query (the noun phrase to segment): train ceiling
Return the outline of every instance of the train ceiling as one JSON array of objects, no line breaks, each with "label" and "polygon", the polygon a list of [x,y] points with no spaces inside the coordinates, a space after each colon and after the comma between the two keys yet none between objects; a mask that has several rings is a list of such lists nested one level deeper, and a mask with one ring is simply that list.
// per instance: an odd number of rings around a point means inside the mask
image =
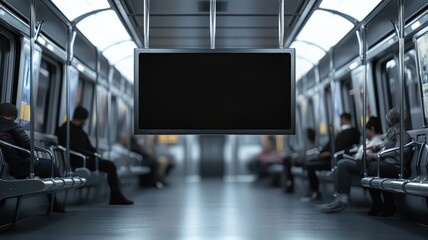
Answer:
[{"label": "train ceiling", "polygon": [[[215,48],[279,48],[279,46],[296,48],[296,80],[309,71],[337,43],[346,35],[379,4],[382,0],[284,0],[284,22],[283,26],[284,40],[279,40],[279,26],[280,0],[216,0]],[[133,48],[138,47],[144,47],[144,0],[42,0],[51,4],[70,21],[76,20],[81,15],[94,10],[105,9],[80,21],[76,26],[102,53],[128,80],[133,81]],[[150,48],[210,48],[211,33],[210,28],[210,0],[149,0],[149,34],[147,39]]]}]

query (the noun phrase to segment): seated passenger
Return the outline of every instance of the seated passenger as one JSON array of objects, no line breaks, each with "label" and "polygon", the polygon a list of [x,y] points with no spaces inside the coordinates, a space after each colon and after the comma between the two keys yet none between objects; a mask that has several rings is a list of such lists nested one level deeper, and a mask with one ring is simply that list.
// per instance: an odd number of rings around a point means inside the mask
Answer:
[{"label": "seated passenger", "polygon": [[[2,103],[0,106],[0,139],[6,142],[28,150],[30,151],[30,139],[23,128],[19,124],[15,122],[18,114],[17,108],[13,104],[7,103]],[[30,176],[30,171],[31,157],[26,153],[5,146],[1,146],[2,153],[9,167],[9,175],[17,179],[24,179]],[[52,163],[51,159],[40,158],[35,162],[34,171],[35,176],[42,178],[56,177],[60,176],[58,168],[54,165],[53,174],[52,176]],[[57,212],[65,212],[64,206],[58,203],[55,197],[52,211]],[[48,194],[47,196],[49,200],[52,198],[52,194]]]},{"label": "seated passenger", "polygon": [[[321,198],[321,195],[319,191],[319,181],[315,171],[320,170],[331,170],[331,158],[332,154],[331,150],[330,141],[321,151],[317,159],[306,162],[306,167],[310,184],[310,190],[306,197],[303,197],[301,200],[305,202],[316,200]],[[341,131],[337,135],[334,140],[335,146],[335,152],[346,150],[350,149],[353,145],[360,143],[360,133],[358,129],[351,126],[351,115],[348,113],[344,113],[340,115],[341,125]]]},{"label": "seated passenger", "polygon": [[157,160],[159,164],[158,173],[160,177],[160,178],[164,180],[162,181],[163,185],[169,185],[169,184],[166,180],[167,177],[175,167],[174,162],[174,158],[172,154],[170,152],[168,146],[164,143],[159,142],[159,137],[160,136],[156,135],[153,140],[153,145],[151,148],[148,153],[151,154],[156,157]]},{"label": "seated passenger", "polygon": [[[347,156],[344,154],[342,159],[338,159],[337,166],[334,172],[335,176],[335,188],[336,192],[335,199],[330,203],[325,204],[321,205],[321,211],[328,213],[338,212],[344,210],[349,203],[349,195],[351,187],[352,175],[360,175],[361,171],[361,162],[363,155],[363,145],[361,144],[358,149],[354,156]],[[375,149],[382,143],[381,132],[381,125],[380,121],[378,117],[370,117],[366,125],[366,159],[372,159],[376,157]]]},{"label": "seated passenger", "polygon": [[262,150],[260,153],[256,155],[254,159],[252,159],[248,165],[249,170],[252,174],[256,175],[258,181],[259,180],[265,178],[268,176],[268,171],[267,173],[268,166],[272,164],[273,163],[278,162],[278,156],[276,152],[275,145],[275,138],[272,136],[262,136],[261,141]]},{"label": "seated passenger", "polygon": [[[148,176],[148,182],[144,181],[146,180],[144,176],[140,176],[140,186],[146,186],[144,185],[154,186],[159,188],[163,187],[165,181],[163,173],[159,169],[159,165],[161,164],[154,155],[150,154],[139,142],[138,136],[134,135],[131,138],[131,151],[141,155],[142,159],[142,165],[150,168],[150,172]],[[166,167],[162,168],[166,169]]]},{"label": "seated passenger", "polygon": [[[78,106],[75,110],[70,125],[70,149],[90,157],[87,161],[87,166],[91,171],[95,171],[96,160],[95,157],[96,150],[92,145],[87,134],[82,128],[88,117],[89,113],[85,108]],[[126,205],[133,204],[133,202],[125,198],[119,187],[119,179],[117,173],[117,169],[115,165],[112,161],[104,159],[99,159],[99,171],[107,173],[107,179],[110,190],[110,198],[109,203],[112,205]],[[56,134],[60,145],[66,146],[67,142],[67,125],[65,122],[61,127],[57,129]],[[70,164],[73,169],[78,168],[83,166],[82,159],[71,155]]]},{"label": "seated passenger", "polygon": [[[372,201],[372,205],[368,215],[385,217],[393,215],[396,209],[393,197],[393,193],[372,188],[369,189]],[[381,151],[400,146],[400,114],[398,108],[392,108],[386,115],[386,121],[388,125],[388,129],[385,137]],[[400,154],[398,150],[384,155],[380,160],[380,178],[398,178],[400,171]],[[367,159],[369,163],[367,170],[369,176],[377,176],[378,168],[378,163],[373,159]],[[404,145],[411,141],[409,134],[405,131],[404,132],[403,139]],[[408,175],[410,172],[409,166],[405,164],[404,174]],[[405,148],[404,157],[406,160],[409,152],[406,148]]]},{"label": "seated passenger", "polygon": [[[2,103],[0,106],[0,140],[1,140],[25,149],[30,150],[30,139],[23,128],[19,124],[15,122],[18,114],[17,108],[13,105],[9,103]],[[31,157],[26,153],[3,146],[1,146],[2,152],[9,167],[9,174],[16,179],[23,179],[29,177],[30,169]],[[52,176],[52,161],[49,159],[39,158],[39,161],[36,162],[34,166],[34,171],[35,175],[41,178],[47,178]],[[59,173],[58,168],[54,167],[54,177],[58,177]]]},{"label": "seated passenger", "polygon": [[[283,162],[285,181],[286,186],[285,187],[285,191],[286,193],[290,193],[294,192],[294,177],[291,171],[291,167],[294,166],[303,166],[304,164],[304,157],[299,158],[298,160],[294,162],[291,158],[291,154],[289,154],[283,158]],[[316,147],[315,144],[316,133],[314,129],[310,128],[308,128],[306,132],[306,138],[307,140],[305,144],[305,148],[304,150],[312,149]]]}]

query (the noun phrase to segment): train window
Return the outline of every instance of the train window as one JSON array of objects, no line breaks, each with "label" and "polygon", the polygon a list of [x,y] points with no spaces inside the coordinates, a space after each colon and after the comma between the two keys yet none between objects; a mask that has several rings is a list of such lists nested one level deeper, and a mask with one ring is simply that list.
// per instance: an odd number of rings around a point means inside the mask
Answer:
[{"label": "train window", "polygon": [[[97,86],[97,94],[98,100],[97,98],[98,108],[98,112],[96,120],[97,126],[99,130],[99,134],[100,138],[102,138],[106,139],[107,137],[107,129],[108,125],[107,124],[108,114],[107,109],[108,111],[108,94],[107,89],[101,86]],[[92,128],[95,129],[95,126]]]},{"label": "train window", "polygon": [[130,126],[130,122],[129,109],[127,104],[121,99],[117,99],[117,135],[116,139],[119,140],[124,136],[128,135],[129,134]]},{"label": "train window", "polygon": [[326,143],[329,141],[329,130],[328,132],[329,121],[328,116],[331,116],[332,112],[332,95],[331,91],[330,86],[329,86],[324,89],[324,94],[321,100],[322,100],[322,116],[320,116],[319,130],[320,134],[320,144],[324,145]]},{"label": "train window", "polygon": [[287,147],[289,149],[293,151],[297,151],[299,147],[300,145],[301,147],[303,143],[301,143],[302,136],[304,131],[302,128],[301,119],[301,110],[300,105],[296,105],[296,131],[295,135],[292,135],[286,136],[285,140],[285,144]]},{"label": "train window", "polygon": [[[30,60],[30,43],[28,39],[22,37],[22,47],[20,61],[18,86],[17,91],[17,96],[16,105],[18,109],[19,113],[18,120],[20,125],[26,130],[30,130],[30,113],[31,87],[32,81],[34,81],[33,85],[37,90],[38,86],[39,74],[34,74],[34,79],[31,79],[30,72],[31,65]],[[40,72],[40,65],[41,61],[42,51],[40,47],[36,45],[34,50],[33,61],[33,72],[36,73]]]},{"label": "train window", "polygon": [[[363,89],[364,85],[365,74],[363,65],[360,67],[352,71],[352,81],[353,89],[351,92],[355,104],[356,116],[357,122],[359,127],[362,128],[363,124],[363,113],[364,93]],[[369,75],[366,82],[366,116],[367,120],[370,116],[378,116],[377,112],[375,95],[375,91],[373,82],[373,78]],[[366,67],[369,74],[371,71],[370,65]]]},{"label": "train window", "polygon": [[13,86],[11,81],[13,73],[14,62],[15,54],[15,45],[13,41],[13,35],[4,29],[0,28],[0,92],[1,102],[6,101],[10,102],[12,98],[13,91],[11,90]]},{"label": "train window", "polygon": [[421,115],[422,103],[420,93],[416,63],[416,51],[412,49],[411,51],[406,52],[404,60],[405,60],[405,67],[404,72],[405,70],[406,92],[406,98],[409,104],[407,107],[410,111],[412,123],[412,129],[417,128],[423,127],[423,123],[417,120],[424,118]]},{"label": "train window", "polygon": [[[313,101],[313,99],[310,99],[307,104],[306,107],[306,109],[302,111],[304,115],[302,119],[305,119],[305,126],[303,126],[303,129],[305,129],[302,134],[306,136],[305,133],[307,128],[312,128],[316,130],[318,132],[317,130],[315,116],[315,107]],[[320,139],[318,135],[316,139]]]},{"label": "train window", "polygon": [[[8,39],[0,32],[0,93],[2,93],[3,93],[2,89],[3,89],[3,83],[4,85],[3,79],[5,79],[5,75],[6,61],[6,56],[8,51],[9,43]],[[2,99],[4,99],[4,98],[3,94],[2,95]]]},{"label": "train window", "polygon": [[405,76],[408,93],[410,104],[410,106],[420,107],[421,105],[421,99],[419,96],[418,78],[416,67],[416,54],[415,50],[411,50],[405,54]]},{"label": "train window", "polygon": [[337,115],[339,116],[335,116],[335,123],[336,123],[335,127],[340,127],[337,123],[341,124],[340,123],[340,119],[339,118],[340,114],[344,113],[345,112],[349,113],[353,116],[355,117],[355,100],[353,97],[354,91],[352,85],[352,78],[348,78],[341,82],[341,87],[342,107],[342,111]]},{"label": "train window", "polygon": [[51,69],[49,65],[46,61],[42,60],[39,73],[39,80],[37,89],[36,102],[35,116],[36,122],[35,127],[35,131],[42,132],[46,132],[47,128],[48,121],[47,120],[47,116],[49,108],[50,95],[51,93],[50,89],[52,77],[51,72],[50,74]]},{"label": "train window", "polygon": [[384,63],[384,70],[385,68],[384,75],[383,75],[385,79],[387,84],[386,83],[385,89],[388,97],[388,101],[389,105],[388,109],[393,107],[395,106],[399,106],[399,96],[397,88],[398,88],[397,79],[397,68],[395,59],[392,59]]},{"label": "train window", "polygon": [[[416,68],[415,55],[415,50],[411,50],[405,53],[405,79],[406,85],[404,94],[404,103],[405,109],[410,109],[410,111],[407,111],[407,119],[411,119],[410,113],[415,109],[417,109],[416,112],[419,112],[421,107],[421,103],[418,84],[418,80]],[[400,85],[396,83],[398,82],[398,67],[395,59],[391,59],[384,62],[383,65],[383,69],[385,69],[383,76],[385,78],[383,82],[388,84],[385,85],[386,94],[389,105],[387,109],[394,107],[399,107],[400,99],[400,95],[399,93]],[[407,125],[406,128],[410,128],[411,121],[407,121]]]},{"label": "train window", "polygon": [[[69,69],[69,77],[70,99],[70,111],[69,115],[72,116],[73,113],[76,106],[76,99],[80,99],[80,96],[77,96],[79,83],[79,74],[78,70],[72,67],[70,68]],[[67,121],[66,108],[66,84],[65,80],[62,85],[61,102],[60,112],[58,122],[59,126],[60,126]]]}]

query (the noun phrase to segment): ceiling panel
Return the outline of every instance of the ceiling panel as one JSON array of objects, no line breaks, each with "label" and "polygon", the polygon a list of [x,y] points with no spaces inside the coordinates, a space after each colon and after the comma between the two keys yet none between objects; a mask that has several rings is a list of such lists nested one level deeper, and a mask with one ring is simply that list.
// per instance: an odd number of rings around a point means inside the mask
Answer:
[{"label": "ceiling panel", "polygon": [[[278,48],[278,24],[279,0],[217,0],[218,8],[216,22],[216,48],[234,48],[238,47],[255,48]],[[150,30],[149,39],[151,48],[157,47],[168,48],[180,48],[185,47],[206,48],[210,48],[210,26],[209,9],[209,0],[202,1],[200,0],[158,0],[154,1],[150,1]],[[296,27],[297,19],[303,11],[308,2],[314,2],[317,0],[307,0],[301,1],[289,0],[285,0],[285,16],[284,20],[285,32],[291,32],[292,28]],[[140,0],[115,0],[123,6],[137,30],[143,37],[143,26],[144,12],[143,5],[144,1]]]}]

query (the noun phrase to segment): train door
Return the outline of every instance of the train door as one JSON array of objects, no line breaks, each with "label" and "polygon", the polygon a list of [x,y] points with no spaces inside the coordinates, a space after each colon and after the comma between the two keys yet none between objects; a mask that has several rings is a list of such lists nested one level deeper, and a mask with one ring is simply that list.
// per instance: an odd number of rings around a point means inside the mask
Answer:
[{"label": "train door", "polygon": [[14,63],[15,55],[15,51],[16,51],[14,42],[12,40],[13,36],[9,33],[0,27],[0,84],[1,102],[10,102],[12,98],[12,82]]},{"label": "train door", "polygon": [[200,174],[201,178],[222,178],[224,174],[224,153],[225,135],[202,135],[199,137],[200,147]]}]

